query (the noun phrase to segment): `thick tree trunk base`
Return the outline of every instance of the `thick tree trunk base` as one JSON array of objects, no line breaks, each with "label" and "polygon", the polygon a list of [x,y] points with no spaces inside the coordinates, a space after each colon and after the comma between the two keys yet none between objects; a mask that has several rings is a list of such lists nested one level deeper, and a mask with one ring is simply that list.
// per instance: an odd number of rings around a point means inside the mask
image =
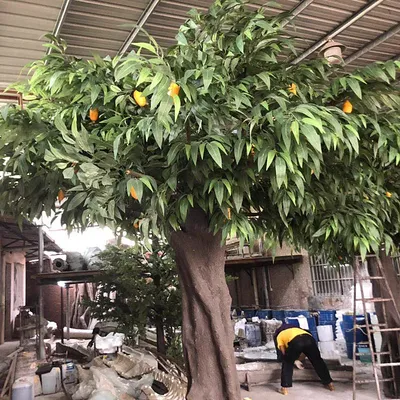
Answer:
[{"label": "thick tree trunk base", "polygon": [[184,352],[188,379],[188,400],[240,400],[240,389],[236,369],[233,347],[234,334],[230,314],[231,300],[225,278],[225,251],[221,244],[221,236],[210,233],[206,216],[202,211],[195,209],[190,212],[183,230],[172,234],[171,239],[171,244],[176,253],[176,258],[182,291],[183,324],[182,328]]}]

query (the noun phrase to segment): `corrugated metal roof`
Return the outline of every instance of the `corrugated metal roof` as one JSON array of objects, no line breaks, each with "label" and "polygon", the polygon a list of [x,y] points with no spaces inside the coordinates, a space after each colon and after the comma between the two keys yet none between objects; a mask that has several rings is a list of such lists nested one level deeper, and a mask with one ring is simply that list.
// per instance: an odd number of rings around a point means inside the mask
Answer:
[{"label": "corrugated metal roof", "polygon": [[[46,50],[41,46],[43,41],[42,37],[46,32],[53,31],[56,25],[60,30],[60,36],[67,40],[70,54],[81,57],[91,57],[94,52],[104,56],[117,54],[125,41],[131,37],[136,25],[140,23],[164,48],[175,43],[175,37],[178,27],[186,20],[188,11],[194,7],[204,12],[214,0],[63,0],[10,0],[1,0],[0,17],[0,89],[19,78],[21,69],[27,62],[41,57]],[[367,5],[376,4],[378,5],[342,31],[334,38],[347,47],[344,53],[345,58],[355,53],[395,26],[400,23],[400,0],[313,0],[307,0],[307,6],[294,20],[295,26],[289,23],[286,27],[286,32],[294,37],[297,50],[300,55]],[[396,33],[378,46],[361,55],[351,63],[351,67],[362,66],[370,62],[392,59],[400,54],[400,33]],[[278,6],[267,6],[267,13],[272,14],[293,9],[306,0],[277,0]],[[69,5],[65,17],[57,20],[64,3]],[[265,0],[254,0],[250,6],[257,7],[265,3]],[[146,37],[140,32],[133,41],[140,41]],[[148,10],[152,3],[155,9]],[[308,57],[314,57],[317,51]]]},{"label": "corrugated metal roof", "polygon": [[[42,45],[44,41],[43,35],[53,30],[60,8],[62,4],[62,0],[1,0],[0,5],[0,88],[5,87],[11,83],[21,78],[21,71],[24,66],[29,62],[42,57],[44,52]],[[26,76],[24,72],[22,76]]]}]

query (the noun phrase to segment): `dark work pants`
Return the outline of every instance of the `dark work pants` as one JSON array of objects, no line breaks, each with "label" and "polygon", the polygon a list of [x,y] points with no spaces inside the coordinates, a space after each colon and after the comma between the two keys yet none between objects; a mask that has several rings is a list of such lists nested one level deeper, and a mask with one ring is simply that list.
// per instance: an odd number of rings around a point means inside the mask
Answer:
[{"label": "dark work pants", "polygon": [[292,387],[293,371],[294,363],[303,352],[308,357],[319,377],[324,385],[327,385],[332,382],[331,376],[327,367],[321,356],[318,346],[315,340],[311,335],[305,334],[296,337],[290,342],[285,354],[283,358],[281,376],[281,387]]}]

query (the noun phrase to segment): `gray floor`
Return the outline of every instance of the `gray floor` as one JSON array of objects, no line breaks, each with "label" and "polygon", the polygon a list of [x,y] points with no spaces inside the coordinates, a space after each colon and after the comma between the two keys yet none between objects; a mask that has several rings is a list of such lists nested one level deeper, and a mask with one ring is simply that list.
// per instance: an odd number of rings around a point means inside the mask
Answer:
[{"label": "gray floor", "polygon": [[[289,391],[289,396],[283,396],[278,392],[279,388],[279,385],[273,385],[257,386],[253,388],[251,392],[244,390],[242,392],[242,397],[243,399],[247,398],[253,400],[281,400],[285,399],[304,400],[315,400],[319,399],[328,400],[352,400],[352,384],[339,383],[335,384],[336,392],[330,392],[318,383],[314,382],[307,383],[295,383],[293,387]],[[374,385],[363,385],[357,393],[357,400],[376,400],[377,396]]]},{"label": "gray floor", "polygon": [[0,359],[5,357],[12,353],[14,351],[19,347],[19,341],[11,341],[0,345]]}]

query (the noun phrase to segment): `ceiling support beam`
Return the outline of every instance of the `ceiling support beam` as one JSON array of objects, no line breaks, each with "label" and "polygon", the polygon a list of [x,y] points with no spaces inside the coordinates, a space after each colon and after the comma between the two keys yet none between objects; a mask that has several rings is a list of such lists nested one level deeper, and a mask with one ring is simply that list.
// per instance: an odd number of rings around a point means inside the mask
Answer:
[{"label": "ceiling support beam", "polygon": [[310,5],[315,1],[313,0],[302,0],[297,6],[292,9],[289,16],[281,25],[282,28],[286,26],[289,22],[302,12]]},{"label": "ceiling support beam", "polygon": [[[73,0],[64,0],[55,24],[52,34],[56,37],[58,37],[60,33],[62,27],[67,16],[68,10]],[[52,49],[48,47],[47,54],[47,55],[51,53]]]},{"label": "ceiling support beam", "polygon": [[396,34],[400,33],[400,23],[396,24],[392,28],[385,32],[369,43],[357,51],[355,52],[345,59],[345,64],[349,64],[356,60],[357,59],[377,46],[378,46],[386,41]]},{"label": "ceiling support beam", "polygon": [[297,64],[324,45],[330,40],[331,40],[353,24],[365,15],[383,2],[385,0],[373,0],[368,3],[344,22],[340,24],[334,29],[296,58],[292,62],[292,64]]},{"label": "ceiling support beam", "polygon": [[160,1],[161,0],[150,0],[149,4],[143,12],[138,21],[135,28],[132,30],[120,48],[118,52],[118,55],[123,55],[129,48],[132,43],[143,27]]}]

